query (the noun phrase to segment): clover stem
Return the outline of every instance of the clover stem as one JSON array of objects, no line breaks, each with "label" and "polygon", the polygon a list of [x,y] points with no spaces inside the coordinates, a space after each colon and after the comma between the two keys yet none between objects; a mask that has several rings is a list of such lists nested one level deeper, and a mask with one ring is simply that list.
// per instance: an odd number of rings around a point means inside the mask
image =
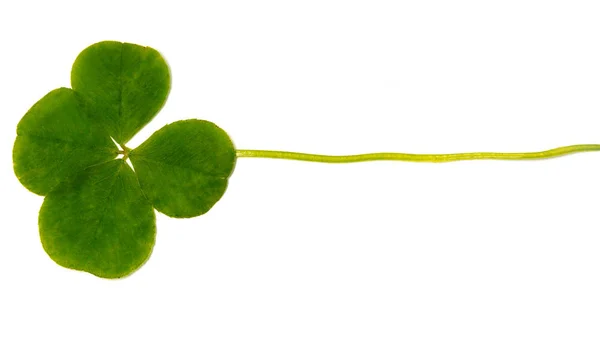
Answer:
[{"label": "clover stem", "polygon": [[335,156],[282,151],[260,150],[236,150],[236,157],[247,157],[280,159],[295,160],[328,163],[350,163],[355,162],[389,160],[394,161],[427,162],[435,163],[468,160],[532,160],[552,158],[580,152],[600,151],[600,144],[583,144],[579,145],[564,146],[544,151],[515,153],[485,152],[455,153],[449,154],[422,154],[394,153],[386,152]]}]

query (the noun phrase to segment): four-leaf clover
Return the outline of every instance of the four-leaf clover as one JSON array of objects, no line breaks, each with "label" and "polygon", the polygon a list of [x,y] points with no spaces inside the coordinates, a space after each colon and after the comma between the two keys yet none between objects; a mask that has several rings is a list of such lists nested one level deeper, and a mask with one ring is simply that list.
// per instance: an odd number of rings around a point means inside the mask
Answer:
[{"label": "four-leaf clover", "polygon": [[[476,152],[441,154],[417,154],[394,152],[384,152],[349,155],[325,155],[283,151],[235,149],[227,134],[211,122],[193,119],[175,122],[160,129],[133,151],[125,144],[157,114],[166,100],[170,85],[170,73],[167,64],[156,50],[132,44],[104,41],[86,48],[75,60],[71,75],[72,88],[60,88],[50,92],[34,105],[19,122],[13,153],[14,170],[21,183],[31,191],[45,197],[39,216],[40,237],[44,248],[53,260],[65,267],[85,271],[106,278],[118,278],[133,273],[150,256],[155,240],[156,231],[154,209],[169,216],[181,218],[198,216],[207,212],[223,195],[237,158],[250,157],[296,160],[326,163],[347,163],[367,161],[384,161],[441,162],[493,159],[498,160],[528,160],[557,157],[578,152],[600,151],[600,144],[582,144],[559,147],[544,151],[507,153],[497,152]],[[126,163],[127,158],[131,160],[132,168]]]},{"label": "four-leaf clover", "polygon": [[[154,209],[172,217],[192,217],[206,213],[223,195],[236,160],[235,148],[227,134],[211,122],[193,119],[175,122],[164,127],[132,151],[125,144],[160,111],[166,100],[170,87],[170,71],[163,57],[154,49],[126,43],[105,41],[90,46],[80,53],[73,65],[71,75],[71,88],[61,88],[51,91],[34,105],[19,122],[13,152],[14,170],[21,183],[32,192],[45,196],[39,215],[39,232],[44,249],[55,262],[65,267],[85,271],[104,278],[117,278],[129,275],[141,266],[149,257],[155,242],[156,229]],[[126,162],[127,157],[132,161],[133,170]]]}]

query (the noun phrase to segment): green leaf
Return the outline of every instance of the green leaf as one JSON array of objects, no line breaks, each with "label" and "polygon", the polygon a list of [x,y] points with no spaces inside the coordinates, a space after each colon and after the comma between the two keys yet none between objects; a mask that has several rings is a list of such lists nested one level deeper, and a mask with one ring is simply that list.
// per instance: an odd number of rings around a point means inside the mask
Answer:
[{"label": "green leaf", "polygon": [[140,182],[142,189],[153,203],[157,210],[171,217],[193,217],[206,213],[221,198],[227,187],[227,181],[233,170],[236,158],[233,143],[225,132],[214,124],[207,121],[191,119],[177,122],[168,125],[156,132],[146,141],[131,152],[130,158]]},{"label": "green leaf", "polygon": [[120,144],[124,144],[155,116],[165,103],[170,87],[170,72],[167,64],[158,51],[151,48],[132,44],[110,41],[103,41],[90,46],[80,53],[76,59],[71,72],[71,83],[74,90],[78,92],[84,97],[90,115],[106,126],[111,136]]},{"label": "green leaf", "polygon": [[73,90],[65,88],[60,88],[50,92],[34,105],[21,120],[17,127],[17,136],[13,149],[13,161],[15,174],[23,185],[36,194],[45,195],[63,180],[81,171],[88,166],[115,158],[118,150],[103,127],[93,124],[82,110],[79,99]]},{"label": "green leaf", "polygon": [[[167,64],[158,52],[152,48],[118,42],[106,41],[92,45],[80,53],[73,65],[71,76],[72,89],[62,88],[52,91],[32,107],[19,123],[13,153],[14,170],[20,181],[31,191],[46,196],[39,215],[39,230],[43,248],[55,262],[65,267],[88,272],[100,277],[117,278],[129,275],[141,266],[151,254],[155,241],[156,232],[154,208],[172,217],[193,217],[207,212],[223,195],[236,161],[235,149],[227,134],[211,122],[198,120],[181,121],[165,126],[132,152],[124,144],[157,114],[166,100],[170,87],[170,73]],[[129,156],[135,167],[135,172],[124,162]],[[123,151],[117,149],[110,136],[122,145]],[[114,159],[120,153],[123,159]]]},{"label": "green leaf", "polygon": [[155,240],[155,216],[151,205],[143,194],[132,170],[121,158],[90,167],[77,176],[61,184],[46,197],[39,214],[40,235],[43,247],[51,258],[57,263],[65,267],[85,271],[104,278],[118,278],[130,274],[143,264],[150,256]]}]

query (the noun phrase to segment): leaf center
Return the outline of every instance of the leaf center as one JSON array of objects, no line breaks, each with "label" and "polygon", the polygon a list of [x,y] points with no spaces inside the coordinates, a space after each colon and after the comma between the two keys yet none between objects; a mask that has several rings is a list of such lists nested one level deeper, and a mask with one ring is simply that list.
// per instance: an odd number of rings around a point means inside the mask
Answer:
[{"label": "leaf center", "polygon": [[116,158],[119,159],[128,160],[131,149],[124,145],[119,143],[113,138],[111,136],[111,139],[117,147],[118,149],[117,154],[118,154]]}]

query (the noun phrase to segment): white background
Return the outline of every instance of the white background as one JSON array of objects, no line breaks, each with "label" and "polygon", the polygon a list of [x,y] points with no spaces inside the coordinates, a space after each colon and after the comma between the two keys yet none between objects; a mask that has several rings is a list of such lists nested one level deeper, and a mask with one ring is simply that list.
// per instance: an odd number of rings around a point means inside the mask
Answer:
[{"label": "white background", "polygon": [[158,214],[158,242],[148,263],[127,279],[111,281],[59,267],[43,251],[37,232],[37,214],[43,198],[26,191],[14,176],[10,160],[16,124],[31,105],[53,88],[69,86],[70,66],[80,50],[100,40],[120,40],[158,48],[171,65],[173,89],[164,110],[128,144],[135,147],[164,124],[189,117],[211,120],[228,132],[239,149],[266,149],[338,154],[389,151],[424,153],[476,151],[536,151],[564,145],[600,142],[600,4],[596,1],[427,1],[262,1],[50,1],[5,1],[0,6],[0,164],[2,220],[0,230],[0,347],[598,347],[600,343],[600,153],[587,153],[543,161],[517,162],[484,161],[431,164],[381,162],[337,165],[261,159],[240,159],[223,198],[207,215],[183,221]]}]

